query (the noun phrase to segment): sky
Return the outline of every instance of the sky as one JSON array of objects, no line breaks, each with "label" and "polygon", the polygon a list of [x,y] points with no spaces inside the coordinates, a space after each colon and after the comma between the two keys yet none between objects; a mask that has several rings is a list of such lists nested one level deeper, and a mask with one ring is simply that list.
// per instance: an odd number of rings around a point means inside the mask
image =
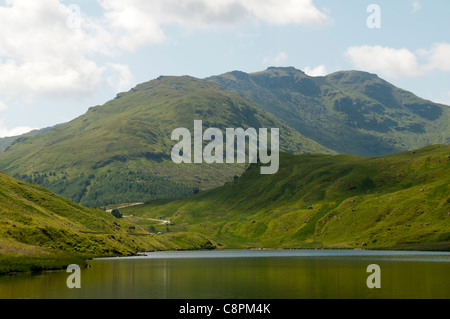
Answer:
[{"label": "sky", "polygon": [[237,70],[250,73],[264,70],[271,66],[292,66],[312,76],[321,76],[342,70],[360,70],[374,73],[386,80],[423,98],[450,105],[450,0],[369,0],[119,0],[0,0],[0,137],[19,135],[28,131],[67,122],[85,113],[89,107],[104,104],[118,93],[129,90],[136,85],[156,78],[161,75],[188,75],[201,78]]}]

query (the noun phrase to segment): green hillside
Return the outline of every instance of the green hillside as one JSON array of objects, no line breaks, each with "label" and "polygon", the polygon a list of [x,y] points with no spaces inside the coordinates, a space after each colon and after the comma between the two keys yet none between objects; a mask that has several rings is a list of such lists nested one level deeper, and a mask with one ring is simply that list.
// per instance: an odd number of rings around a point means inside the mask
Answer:
[{"label": "green hillside", "polygon": [[124,214],[135,214],[136,218],[149,217],[166,219],[173,222],[172,230],[196,232],[207,236],[226,248],[263,247],[270,248],[389,248],[450,250],[450,146],[436,145],[417,150],[378,158],[365,158],[347,155],[291,155],[284,152],[280,159],[280,171],[274,175],[260,175],[257,165],[252,165],[241,177],[219,188],[197,194],[191,197],[170,202],[154,201],[142,206],[124,209]]},{"label": "green hillside", "polygon": [[450,140],[450,107],[421,99],[411,93],[397,88],[373,74],[354,71],[342,71],[323,77],[310,77],[295,68],[270,68],[265,71],[249,74],[236,71],[203,80],[190,77],[163,77],[141,84],[101,106],[91,107],[87,113],[68,123],[62,124],[34,136],[27,136],[1,141],[9,145],[0,155],[0,169],[21,180],[40,185],[60,195],[90,207],[98,207],[114,203],[139,202],[161,198],[181,198],[208,189],[220,186],[243,173],[244,165],[173,164],[169,154],[176,142],[169,139],[174,128],[185,127],[192,132],[194,120],[202,120],[204,128],[217,127],[223,131],[227,128],[281,128],[281,150],[290,153],[318,153],[327,154],[340,153],[364,156],[381,156],[434,144],[448,144]]},{"label": "green hillside", "polygon": [[124,219],[117,219],[111,214],[101,210],[91,209],[76,204],[70,200],[58,196],[41,187],[16,180],[0,171],[0,274],[9,272],[48,269],[57,269],[72,263],[83,265],[87,258],[106,256],[121,256],[135,254],[139,251],[145,251],[175,249],[190,249],[211,248],[215,246],[205,237],[197,234],[184,233],[180,234],[173,233],[169,236],[154,236],[144,229],[140,227],[130,230],[130,224]]},{"label": "green hillside", "polygon": [[19,138],[4,152],[0,153],[0,169],[21,180],[41,185],[60,195],[87,206],[96,207],[116,203],[145,201],[156,198],[177,198],[193,194],[199,190],[216,187],[242,173],[244,166],[227,164],[221,165],[194,164],[178,165],[173,163],[170,156],[172,148],[177,142],[171,140],[171,133],[176,128],[183,127],[193,131],[194,120],[202,120],[204,128],[214,127],[223,130],[227,128],[280,128],[280,150],[295,153],[315,152],[332,153],[328,149],[296,132],[238,94],[229,92],[212,82],[186,76],[182,77],[163,77],[137,86],[129,92],[118,94],[116,98],[101,106],[90,108],[87,113],[68,123],[60,125],[40,135]]},{"label": "green hillside", "polygon": [[15,136],[7,137],[0,138],[0,152],[2,152],[4,151],[12,144],[18,139],[22,137],[26,137],[31,136],[38,135],[48,131],[52,128],[51,127],[47,127],[49,128],[46,128],[38,130],[34,130],[30,132],[23,134],[19,136]]},{"label": "green hillside", "polygon": [[311,77],[293,67],[281,68],[271,67],[265,71],[248,74],[243,72],[236,71],[208,78],[212,82],[218,83],[225,88],[238,93],[255,103],[305,136],[339,153],[363,156],[382,156],[435,144],[450,144],[450,106],[438,104],[422,99],[409,92],[396,87],[373,74],[356,71],[340,71],[324,77]]}]

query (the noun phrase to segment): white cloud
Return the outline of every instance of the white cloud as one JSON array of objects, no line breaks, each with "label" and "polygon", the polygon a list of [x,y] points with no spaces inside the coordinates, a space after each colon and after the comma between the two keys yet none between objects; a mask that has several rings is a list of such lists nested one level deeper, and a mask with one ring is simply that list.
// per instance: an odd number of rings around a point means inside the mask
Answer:
[{"label": "white cloud", "polygon": [[287,1],[271,0],[172,0],[131,0],[127,1],[117,0],[98,0],[105,11],[105,21],[108,27],[114,34],[118,44],[121,48],[130,51],[136,50],[139,46],[162,42],[166,37],[162,27],[170,25],[177,25],[189,30],[221,27],[235,25],[253,18],[275,25],[298,24],[303,24],[311,26],[318,26],[323,25],[330,21],[328,13],[321,11],[313,4],[312,0],[291,0]]},{"label": "white cloud", "polygon": [[276,55],[277,56],[271,57],[266,57],[263,59],[263,63],[266,64],[273,64],[277,66],[278,66],[284,63],[288,59],[288,55],[284,52],[281,52]]},{"label": "white cloud", "polygon": [[356,46],[348,48],[346,53],[350,58],[355,66],[359,69],[371,72],[380,73],[392,77],[399,77],[403,76],[408,77],[415,77],[421,75],[423,70],[419,64],[416,55],[407,49],[397,49],[379,46],[369,46],[366,45],[362,46]]},{"label": "white cloud", "polygon": [[193,25],[197,27],[213,27],[219,25],[232,25],[253,17],[272,24],[284,25],[289,23],[312,25],[320,25],[326,23],[329,18],[328,14],[317,9],[312,0],[228,0],[155,0],[151,1],[145,0],[131,0],[127,1],[117,0],[98,0],[107,13],[109,20],[118,19],[115,25],[125,28],[133,28],[141,22],[148,24],[148,18],[152,18],[152,23],[156,25],[165,25],[172,24]]},{"label": "white cloud", "polygon": [[429,49],[423,49],[418,51],[418,54],[428,60],[428,63],[424,66],[428,70],[433,70],[450,71],[450,43],[436,43]]},{"label": "white cloud", "polygon": [[314,68],[306,67],[304,71],[307,75],[315,77],[318,76],[324,76],[328,74],[328,73],[325,66],[324,65],[320,65]]},{"label": "white cloud", "polygon": [[116,41],[119,48],[130,52],[134,51],[142,45],[153,44],[164,41],[165,36],[158,21],[161,17],[160,1],[144,1],[134,0],[128,1],[106,0],[99,0],[105,12],[104,17],[104,27],[112,34]]},{"label": "white cloud", "polygon": [[115,74],[107,79],[108,84],[116,90],[116,92],[122,92],[130,90],[136,83],[132,74],[127,65],[109,63],[110,68],[115,71]]},{"label": "white cloud", "polygon": [[44,96],[61,97],[69,95],[83,95],[93,93],[102,81],[101,77],[103,69],[92,62],[80,56],[76,59],[56,59],[52,61],[43,59],[35,61],[21,61],[9,60],[0,65],[0,91],[3,93],[31,96]]},{"label": "white cloud", "polygon": [[323,25],[329,20],[329,16],[325,13],[317,9],[311,0],[292,0],[288,1],[272,0],[244,0],[235,2],[241,2],[244,7],[253,15],[269,23],[281,25],[293,23],[297,24],[316,25]]},{"label": "white cloud", "polygon": [[[376,46],[354,46],[347,49],[346,53],[350,58],[355,66],[359,69],[392,77],[414,77],[422,75],[432,71],[437,70],[446,72],[450,71],[450,43],[437,43],[432,45],[430,49],[422,49],[418,50],[414,53],[407,49],[397,49],[388,47]],[[419,58],[425,60],[419,63]]]},{"label": "white cloud", "polygon": [[6,6],[0,6],[0,92],[19,95],[36,96],[58,95],[65,96],[69,94],[87,94],[94,91],[101,84],[103,68],[90,59],[87,55],[97,53],[102,50],[103,46],[97,45],[96,36],[92,34],[91,24],[86,21],[84,30],[76,30],[68,27],[67,22],[72,13],[67,7],[55,0],[35,1],[17,0],[8,0]]},{"label": "white cloud", "polygon": [[[292,0],[286,1],[264,0],[151,0],[97,0],[103,10],[102,14],[96,18],[88,16],[83,12],[83,7],[77,4],[65,5],[59,0],[43,0],[39,1],[19,0],[6,0],[0,7],[0,93],[32,98],[39,97],[49,97],[85,96],[97,91],[105,83],[112,84],[115,89],[123,89],[133,82],[133,76],[127,67],[111,62],[115,56],[124,52],[132,52],[145,45],[149,45],[165,41],[167,37],[164,31],[164,26],[180,26],[185,30],[190,30],[231,26],[250,19],[260,20],[272,24],[282,25],[290,23],[312,25],[322,25],[329,19],[328,14],[318,10],[311,0]],[[116,81],[108,75],[115,71],[119,76]],[[285,58],[281,56],[277,59],[281,61]]]},{"label": "white cloud", "polygon": [[34,130],[34,128],[27,127],[23,126],[14,128],[12,129],[8,129],[3,126],[3,121],[4,120],[0,119],[0,138],[7,137],[16,136],[24,134]]},{"label": "white cloud", "polygon": [[418,0],[414,0],[412,6],[412,13],[415,13],[421,10],[422,8],[422,7],[419,1]]},{"label": "white cloud", "polygon": [[5,105],[1,100],[0,102],[0,112],[3,111],[7,110],[8,109],[7,105]]}]

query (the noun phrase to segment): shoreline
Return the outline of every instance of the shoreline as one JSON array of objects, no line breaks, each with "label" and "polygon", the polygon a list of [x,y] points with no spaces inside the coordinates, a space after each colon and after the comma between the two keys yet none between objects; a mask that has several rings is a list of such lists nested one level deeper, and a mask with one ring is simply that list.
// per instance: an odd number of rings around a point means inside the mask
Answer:
[{"label": "shoreline", "polygon": [[[136,252],[135,254],[111,256],[93,256],[86,259],[82,257],[78,258],[75,257],[73,263],[82,263],[81,268],[89,268],[90,266],[88,262],[97,259],[121,258],[145,256],[149,253],[166,252],[188,252],[211,251],[271,251],[269,250],[278,251],[307,250],[320,250],[341,251],[345,250],[352,251],[375,251],[398,252],[432,253],[450,253],[450,250],[435,249],[435,250],[429,248],[434,247],[448,247],[450,243],[446,242],[442,243],[436,243],[429,245],[414,245],[391,247],[362,248],[328,247],[316,248],[304,248],[300,247],[292,248],[278,248],[256,247],[234,248],[228,248],[218,247],[214,249],[176,249],[164,250],[142,251]],[[38,268],[21,271],[17,270],[10,271],[3,273],[0,272],[0,276],[10,276],[24,274],[29,274],[45,272],[64,271],[71,263],[66,263],[66,264],[55,266],[48,266],[47,269],[43,263],[41,268],[37,267],[33,264],[31,268]],[[28,261],[38,260],[43,257],[36,256],[38,257],[24,257]],[[55,257],[54,259],[48,258],[45,260],[50,261],[57,262],[59,258]],[[9,256],[21,258],[23,256]],[[429,249],[416,249],[421,247]]]}]

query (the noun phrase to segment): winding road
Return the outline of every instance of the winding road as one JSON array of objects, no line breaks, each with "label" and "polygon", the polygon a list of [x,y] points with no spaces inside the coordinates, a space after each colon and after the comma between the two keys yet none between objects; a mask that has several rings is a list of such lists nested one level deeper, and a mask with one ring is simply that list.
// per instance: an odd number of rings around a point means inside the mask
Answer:
[{"label": "winding road", "polygon": [[[113,208],[119,210],[121,209],[134,206],[142,205],[145,203],[133,203],[135,204],[130,204],[115,208]],[[148,220],[157,221],[162,223],[160,224],[170,224],[170,221],[159,219],[145,218]],[[109,209],[105,212],[111,213],[113,210],[114,209]],[[130,218],[134,216],[132,215],[130,216],[123,216],[123,218]]]}]

